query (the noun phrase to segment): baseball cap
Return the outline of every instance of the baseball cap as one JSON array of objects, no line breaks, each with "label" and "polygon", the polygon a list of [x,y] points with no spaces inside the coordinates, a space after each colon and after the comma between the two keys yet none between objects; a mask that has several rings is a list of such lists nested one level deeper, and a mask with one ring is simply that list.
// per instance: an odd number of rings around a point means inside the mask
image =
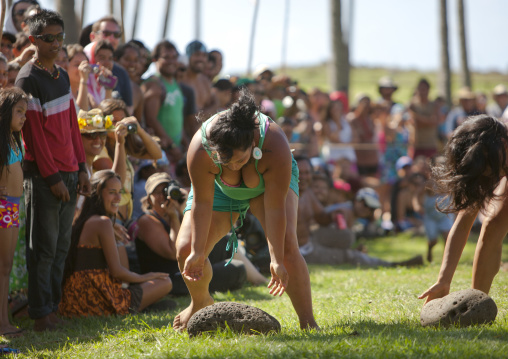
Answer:
[{"label": "baseball cap", "polygon": [[145,186],[145,190],[147,194],[148,195],[152,194],[156,187],[161,184],[164,183],[169,183],[173,180],[172,179],[166,172],[161,172],[151,175],[147,180]]},{"label": "baseball cap", "polygon": [[411,158],[407,156],[401,156],[396,162],[395,166],[397,171],[398,171],[406,166],[411,165],[412,165],[412,161],[413,162]]},{"label": "baseball cap", "polygon": [[187,45],[186,50],[186,55],[190,57],[190,56],[196,52],[207,52],[206,46],[201,42],[197,40],[195,40],[193,41]]},{"label": "baseball cap", "polygon": [[381,207],[381,205],[378,194],[377,193],[374,189],[368,187],[364,187],[357,192],[356,196],[356,200],[359,201],[364,201],[367,206],[372,209],[376,209]]}]

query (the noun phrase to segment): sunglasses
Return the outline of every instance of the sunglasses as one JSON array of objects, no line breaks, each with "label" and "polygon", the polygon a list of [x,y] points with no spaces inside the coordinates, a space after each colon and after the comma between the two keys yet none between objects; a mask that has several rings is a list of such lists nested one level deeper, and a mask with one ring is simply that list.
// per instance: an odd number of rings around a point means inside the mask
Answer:
[{"label": "sunglasses", "polygon": [[93,140],[98,139],[96,138],[104,139],[107,137],[107,133],[105,132],[95,132],[91,133],[86,133],[82,134],[82,136],[88,139]]},{"label": "sunglasses", "polygon": [[113,35],[116,39],[118,39],[122,36],[122,32],[120,31],[115,31],[101,30],[97,32],[103,33],[102,34],[105,38],[109,37]]},{"label": "sunglasses", "polygon": [[5,47],[10,50],[14,49],[13,48],[13,45],[10,43],[1,43],[0,47],[1,45],[1,47]]},{"label": "sunglasses", "polygon": [[14,12],[14,14],[18,16],[23,16],[26,10],[27,9],[21,9]]},{"label": "sunglasses", "polygon": [[55,39],[59,42],[62,42],[65,38],[65,33],[61,33],[54,35],[54,34],[34,35],[34,37],[43,41],[44,42],[48,43],[52,43],[56,40]]}]

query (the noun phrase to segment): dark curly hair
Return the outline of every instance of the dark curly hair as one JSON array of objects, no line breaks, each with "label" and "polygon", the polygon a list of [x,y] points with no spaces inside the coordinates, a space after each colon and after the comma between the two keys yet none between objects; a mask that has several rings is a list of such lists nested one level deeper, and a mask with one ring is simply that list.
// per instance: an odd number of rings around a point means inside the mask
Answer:
[{"label": "dark curly hair", "polygon": [[254,139],[254,131],[260,126],[256,121],[259,110],[256,104],[253,95],[245,88],[240,91],[240,97],[228,110],[218,115],[219,117],[210,132],[208,139],[209,151],[215,151],[220,155],[220,159],[214,159],[219,163],[227,163],[232,158],[234,150],[240,150],[244,151],[250,147]]},{"label": "dark curly hair", "polygon": [[494,192],[502,176],[508,173],[508,169],[506,165],[506,146],[508,146],[508,134],[506,126],[498,120],[486,115],[470,116],[464,123],[455,130],[445,148],[444,163],[436,164],[432,169],[433,176],[436,181],[438,193],[446,195],[437,205],[438,210],[445,213],[453,213],[468,209],[482,210],[487,202],[497,196]]},{"label": "dark curly hair", "polygon": [[13,137],[18,150],[21,151],[22,147],[19,131],[11,132],[12,113],[15,105],[20,101],[24,101],[28,102],[29,96],[24,91],[19,88],[14,87],[12,88],[0,90],[0,173],[2,173],[3,168],[7,166],[9,160],[11,144],[12,143],[11,138]]}]

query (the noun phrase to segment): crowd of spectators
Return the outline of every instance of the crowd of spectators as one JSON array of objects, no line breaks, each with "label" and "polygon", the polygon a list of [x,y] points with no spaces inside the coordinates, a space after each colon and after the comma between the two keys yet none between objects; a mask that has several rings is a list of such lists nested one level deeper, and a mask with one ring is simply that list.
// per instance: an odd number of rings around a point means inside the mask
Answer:
[{"label": "crowd of spectators", "polygon": [[[264,65],[259,66],[251,77],[231,76],[222,73],[222,63],[228,56],[195,39],[181,50],[168,40],[162,40],[149,50],[138,38],[121,44],[122,26],[113,16],[103,17],[84,29],[79,43],[63,45],[64,24],[58,14],[41,9],[35,0],[20,0],[12,5],[1,40],[0,83],[2,88],[17,86],[30,95],[26,124],[22,131],[26,153],[24,163],[29,285],[29,315],[36,320],[35,330],[52,330],[62,323],[56,313],[68,316],[129,313],[145,309],[168,293],[186,295],[186,290],[176,260],[175,242],[190,185],[185,156],[188,145],[203,121],[235,102],[241,89],[246,87],[254,96],[258,107],[283,129],[300,167],[300,202],[298,216],[298,239],[302,254],[309,262],[369,266],[418,265],[424,263],[420,256],[397,264],[369,256],[355,239],[408,231],[427,234],[428,239],[427,261],[432,261],[432,250],[441,234],[446,240],[453,218],[435,211],[436,196],[430,176],[431,163],[439,160],[442,149],[453,130],[471,115],[485,113],[498,118],[508,118],[508,90],[502,83],[493,89],[491,105],[484,96],[464,87],[457,92],[458,105],[449,109],[442,98],[429,98],[430,82],[423,78],[416,83],[412,98],[402,104],[393,99],[399,86],[387,76],[378,80],[379,98],[357,93],[352,99],[343,91],[326,92],[317,88],[306,91],[293,79]],[[268,253],[262,229],[251,215],[237,232],[244,244],[229,265],[223,267],[229,256],[222,245],[212,251],[214,275],[211,290],[228,290],[241,287],[245,280],[257,285],[268,281],[261,273],[267,268]],[[84,307],[77,304],[79,298],[68,289],[80,288],[79,296],[88,298]],[[43,125],[53,115],[65,129]],[[112,300],[97,302],[93,298],[108,292]],[[97,270],[94,276],[83,275],[86,270]]]}]

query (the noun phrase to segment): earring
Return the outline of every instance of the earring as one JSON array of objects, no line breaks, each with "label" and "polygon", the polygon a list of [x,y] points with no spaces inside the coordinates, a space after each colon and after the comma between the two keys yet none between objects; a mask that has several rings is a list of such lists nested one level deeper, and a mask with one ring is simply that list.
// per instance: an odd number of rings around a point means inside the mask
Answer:
[{"label": "earring", "polygon": [[258,160],[262,158],[262,151],[259,147],[255,147],[253,148],[253,152],[252,154],[254,159]]}]

